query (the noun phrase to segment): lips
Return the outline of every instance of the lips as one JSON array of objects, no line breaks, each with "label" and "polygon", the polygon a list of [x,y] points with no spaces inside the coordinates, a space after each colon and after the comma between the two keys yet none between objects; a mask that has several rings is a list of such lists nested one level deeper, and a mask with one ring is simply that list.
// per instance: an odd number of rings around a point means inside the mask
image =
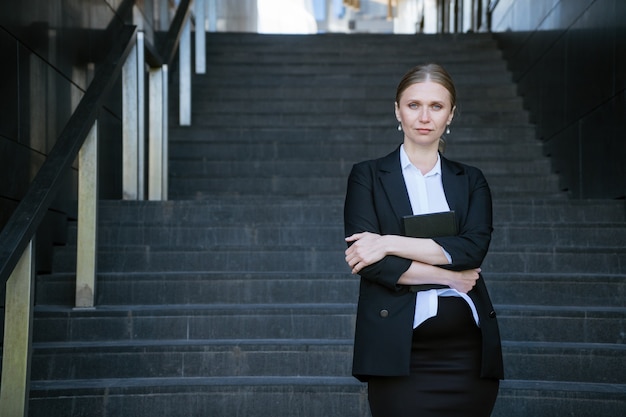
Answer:
[{"label": "lips", "polygon": [[423,128],[421,129],[416,129],[418,133],[423,134],[427,134],[431,132],[431,131],[432,130]]}]

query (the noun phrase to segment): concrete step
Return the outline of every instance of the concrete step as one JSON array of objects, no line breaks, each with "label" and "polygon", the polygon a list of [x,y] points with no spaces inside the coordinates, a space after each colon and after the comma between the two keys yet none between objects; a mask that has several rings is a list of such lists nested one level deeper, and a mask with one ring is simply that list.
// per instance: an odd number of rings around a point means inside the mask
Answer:
[{"label": "concrete step", "polygon": [[[276,146],[311,142],[323,144],[343,144],[348,143],[372,146],[384,146],[389,153],[402,142],[402,135],[397,130],[397,125],[397,124],[382,127],[368,126],[356,126],[349,129],[332,125],[324,127],[313,127],[302,130],[271,127],[254,129],[243,126],[225,126],[211,129],[199,126],[189,127],[174,127],[169,134],[169,138],[175,149],[179,144],[198,143],[214,143],[219,145],[236,144],[253,144],[274,143]],[[504,136],[509,143],[521,143],[532,147],[535,141],[535,129],[531,126],[504,126],[500,127],[484,126],[470,126],[454,125],[453,134],[447,136],[447,141],[452,150],[454,144],[467,142],[472,143],[501,143]],[[379,154],[372,154],[370,158],[383,156]],[[352,155],[344,155],[345,158],[352,158]]]},{"label": "concrete step", "polygon": [[256,69],[272,69],[279,72],[292,68],[310,67],[319,69],[323,71],[327,69],[338,75],[388,72],[398,70],[405,70],[421,62],[422,57],[437,58],[437,62],[443,62],[450,73],[477,72],[484,69],[498,69],[506,71],[506,63],[502,58],[501,53],[490,43],[481,48],[476,48],[472,51],[464,50],[462,45],[455,49],[456,54],[433,49],[426,54],[422,51],[415,51],[418,55],[406,53],[417,48],[410,45],[404,47],[403,51],[399,54],[399,48],[384,49],[373,60],[371,50],[354,50],[353,45],[347,45],[343,48],[333,48],[319,49],[316,53],[298,50],[276,51],[263,49],[250,45],[230,45],[228,49],[207,48],[206,60],[212,64],[206,69],[209,73],[213,68],[233,67],[240,72],[250,63],[254,63]]},{"label": "concrete step", "polygon": [[[296,64],[290,65],[278,63],[259,64],[252,58],[244,64],[222,65],[217,66],[209,61],[206,77],[199,85],[200,91],[210,90],[210,86],[231,85],[237,85],[241,88],[257,86],[296,86],[307,85],[334,86],[342,86],[365,87],[370,80],[375,85],[383,85],[391,87],[390,80],[399,80],[415,63],[376,66],[371,64],[371,56],[360,59],[366,67],[355,73],[353,69],[357,62],[348,63],[344,65],[336,64],[332,65],[324,64]],[[497,61],[492,64],[478,68],[473,71],[449,70],[454,80],[461,85],[483,85],[504,84],[512,82],[512,75],[506,71],[501,61]],[[250,65],[256,69],[252,76],[249,70]],[[315,96],[315,89],[310,89],[309,96]],[[394,90],[389,89],[389,94]]]},{"label": "concrete step", "polygon": [[93,310],[83,310],[60,306],[37,306],[35,316],[33,342],[106,342],[138,340],[185,340],[236,339],[244,336],[249,339],[350,339],[353,333],[356,304],[315,303],[311,304],[214,304],[189,305],[101,306]]},{"label": "concrete step", "polygon": [[[201,248],[217,246],[266,245],[276,246],[289,245],[301,246],[308,243],[317,246],[343,247],[343,218],[339,215],[322,223],[315,223],[304,221],[286,224],[271,218],[265,218],[262,214],[241,219],[229,218],[220,220],[218,225],[211,225],[209,221],[175,225],[160,222],[125,224],[101,221],[98,236],[98,244],[103,247],[121,245],[125,247],[138,246],[148,246],[152,248],[169,248],[186,247]],[[513,225],[505,223],[495,222],[495,228],[492,236],[491,249],[496,251],[508,248],[569,248],[580,248],[618,246],[626,246],[626,224],[616,222],[579,225],[567,223],[535,223],[531,224],[517,223]],[[76,222],[69,224],[67,245],[76,246]]]},{"label": "concrete step", "polygon": [[[222,197],[206,201],[184,200],[173,200],[162,202],[149,201],[103,200],[99,201],[99,221],[105,226],[140,225],[160,225],[165,222],[172,227],[196,225],[203,227],[209,227],[226,223],[246,224],[258,224],[261,218],[263,223],[340,225],[343,221],[343,199],[319,196],[311,199],[301,198],[248,197],[242,201],[241,197]],[[609,221],[617,225],[626,223],[626,212],[624,202],[617,200],[554,200],[530,199],[525,201],[515,200],[497,200],[493,202],[494,222],[496,229],[505,225],[569,225],[573,223],[606,225]]]},{"label": "concrete step", "polygon": [[227,377],[232,376],[271,377],[276,375],[298,377],[350,377],[352,357],[352,340],[300,339],[210,339],[206,340],[171,340],[118,342],[40,343],[34,345],[34,351],[31,377],[33,381],[70,380],[76,379],[149,378],[176,378]]},{"label": "concrete step", "polygon": [[514,272],[523,273],[575,274],[588,273],[611,274],[622,274],[626,273],[624,266],[626,259],[626,249],[620,246],[608,246],[602,247],[579,248],[573,247],[555,247],[551,249],[540,248],[493,248],[486,257],[481,267],[485,272],[504,273]]},{"label": "concrete step", "polygon": [[521,380],[559,381],[612,384],[623,384],[623,366],[626,344],[578,343],[512,342],[504,340],[503,345],[506,379]]},{"label": "concrete step", "polygon": [[[393,99],[388,98],[388,94],[378,99],[371,99],[364,103],[358,99],[335,100],[326,98],[318,99],[314,96],[308,97],[304,100],[296,102],[288,102],[268,96],[257,100],[243,99],[228,99],[216,100],[209,96],[202,95],[194,101],[194,106],[198,107],[201,112],[211,115],[216,115],[228,113],[237,113],[243,108],[252,113],[259,114],[297,114],[305,112],[314,112],[323,116],[327,114],[340,114],[346,112],[353,112],[356,105],[364,117],[387,115],[393,111]],[[525,112],[522,99],[518,96],[475,100],[466,99],[457,109],[456,116],[461,122],[466,114],[470,114],[484,112],[486,104],[502,114],[513,112]]]},{"label": "concrete step", "polygon": [[[63,342],[154,340],[172,340],[238,339],[243,335],[250,339],[346,339],[352,337],[356,307],[354,303],[315,303],[311,304],[234,304],[158,305],[133,306],[117,305],[98,306],[95,310],[82,311],[62,306],[37,306],[33,342]],[[623,328],[626,316],[626,307],[542,306],[517,305],[496,305],[503,340],[515,341],[625,344],[626,336]]]},{"label": "concrete step", "polygon": [[518,305],[526,304],[535,305],[570,306],[591,307],[595,306],[618,307],[626,307],[626,276],[622,274],[617,275],[590,273],[552,273],[502,272],[484,272],[483,275],[487,283],[492,300],[496,303]]},{"label": "concrete step", "polygon": [[598,416],[615,416],[615,410],[623,410],[626,406],[626,385],[620,384],[585,383],[561,381],[517,380],[506,380],[501,383],[498,399],[491,417],[561,416],[581,417]]},{"label": "concrete step", "polygon": [[[353,165],[344,160],[328,161],[279,161],[267,160],[257,161],[253,163],[236,161],[216,161],[197,158],[199,159],[178,159],[170,161],[169,167],[170,179],[189,177],[198,177],[205,176],[210,178],[252,175],[256,177],[289,176],[303,177],[307,175],[318,177],[332,175],[338,175],[345,183]],[[544,175],[550,175],[550,168],[549,161],[531,162],[522,160],[508,161],[510,160],[488,161],[464,157],[463,163],[479,167],[487,177],[507,176]]]},{"label": "concrete step", "polygon": [[525,305],[496,305],[501,336],[503,340],[518,342],[549,342],[617,344],[622,345],[626,342],[626,332],[624,332],[624,324],[626,316],[626,309],[622,307],[586,306],[536,306],[524,304]]},{"label": "concrete step", "polygon": [[[273,272],[264,273],[212,272],[173,272],[169,273],[127,272],[109,273],[99,272],[96,305],[147,305],[170,304],[233,303],[341,303],[356,302],[358,291],[358,278],[349,273]],[[514,272],[484,272],[493,302],[500,304],[520,305],[525,303],[539,306],[626,307],[626,276],[601,274],[557,274]],[[73,305],[75,293],[75,273],[58,273],[54,274],[39,274],[37,282],[37,305]]]},{"label": "concrete step", "polygon": [[149,415],[153,417],[192,416],[198,415],[244,417],[291,417],[295,415],[304,415],[313,417],[334,416],[354,416],[365,417],[369,415],[365,386],[351,377],[267,377],[231,377],[148,378],[126,378],[74,380],[60,382],[54,381],[40,381],[32,383],[29,405],[29,416],[34,417],[66,414],[71,409],[74,415],[107,416],[138,416]]},{"label": "concrete step", "polygon": [[[346,191],[346,177],[338,175],[332,176],[323,176],[313,179],[308,176],[299,177],[295,176],[289,177],[276,176],[262,178],[251,174],[246,176],[236,177],[216,178],[198,177],[170,178],[170,184],[177,189],[172,193],[173,197],[179,196],[226,195],[272,195],[305,196],[327,195],[344,196]],[[540,195],[550,194],[558,192],[558,177],[554,175],[527,174],[523,177],[517,178],[513,181],[506,175],[495,176],[495,175],[488,176],[490,187],[495,196],[498,193],[522,193]]]},{"label": "concrete step", "polygon": [[[259,340],[237,339],[212,339],[187,341],[172,340],[158,341],[116,342],[40,343],[34,345],[31,377],[32,381],[58,381],[79,379],[146,378],[187,378],[243,376],[276,376],[279,369],[282,376],[322,377],[349,377],[351,372],[352,352],[352,340],[323,340],[275,339]],[[622,373],[621,361],[626,350],[626,345],[608,344],[515,342],[504,341],[503,346],[507,379],[606,383],[610,384],[621,383]]]},{"label": "concrete step", "polygon": [[[202,103],[209,99],[213,101],[232,100],[266,100],[270,98],[274,100],[289,100],[297,102],[306,101],[312,98],[316,100],[333,100],[337,101],[350,100],[360,100],[365,101],[387,99],[390,104],[389,111],[393,111],[393,103],[395,99],[396,81],[402,74],[395,77],[382,78],[360,77],[352,80],[349,88],[345,88],[345,83],[340,83],[343,88],[338,85],[330,86],[320,82],[312,86],[305,82],[286,85],[278,80],[274,80],[274,84],[268,86],[250,81],[244,88],[240,82],[225,80],[215,80],[215,85],[211,85],[209,81],[205,81],[197,86],[192,93],[192,100]],[[497,83],[480,83],[481,78],[472,80],[467,80],[465,85],[459,85],[458,98],[474,102],[478,96],[486,100],[517,97],[515,85],[508,80]],[[463,109],[464,103],[460,100],[458,109]],[[174,102],[172,106],[178,104]]]},{"label": "concrete step", "polygon": [[[355,303],[358,295],[359,278],[348,273],[335,274],[329,273],[287,273],[189,272],[153,273],[132,272],[128,273],[98,273],[96,305],[129,305],[194,304],[247,303],[251,304],[328,303]],[[38,280],[37,305],[73,305],[75,292],[75,274],[71,273],[39,275]]]},{"label": "concrete step", "polygon": [[492,35],[487,33],[449,34],[422,34],[418,35],[386,34],[369,34],[363,33],[346,35],[329,33],[319,34],[313,36],[240,33],[215,32],[207,34],[208,50],[215,49],[223,49],[229,52],[234,46],[249,45],[255,49],[262,47],[268,51],[299,51],[304,54],[326,50],[336,51],[344,46],[349,46],[348,51],[369,51],[380,48],[384,51],[395,47],[402,51],[408,46],[413,45],[425,50],[441,50],[443,46],[450,47],[450,51],[455,51],[456,46],[466,50],[483,49],[487,47],[492,49],[497,47]]},{"label": "concrete step", "polygon": [[[315,245],[294,247],[293,245],[268,247],[263,245],[253,246],[223,247],[219,245],[201,248],[180,246],[174,249],[166,248],[153,248],[149,246],[107,247],[100,247],[97,261],[99,270],[103,272],[125,272],[140,271],[153,272],[190,271],[271,272],[290,272],[297,271],[338,273],[347,272],[341,241],[342,236],[338,236],[337,247],[331,248]],[[492,249],[483,262],[482,269],[487,272],[504,273],[514,272],[527,273],[569,273],[576,274],[585,273],[618,274],[626,273],[626,248],[605,246],[589,248],[563,248],[557,247],[550,250],[539,248],[531,248],[525,249],[513,248]],[[53,266],[53,272],[72,272],[75,268],[75,248],[66,247],[56,250]]]},{"label": "concrete step", "polygon": [[547,223],[519,224],[497,223],[493,233],[491,245],[496,248],[509,248],[514,247],[533,248],[562,248],[571,247],[582,248],[626,246],[626,225],[622,222],[588,224],[566,223]]},{"label": "concrete step", "polygon": [[[279,246],[293,245],[299,247],[306,245],[343,249],[343,219],[339,213],[320,224],[307,220],[285,224],[272,217],[265,218],[262,212],[246,218],[221,218],[218,225],[211,224],[211,220],[175,225],[158,221],[147,223],[133,223],[132,219],[120,222],[101,221],[98,236],[98,245],[103,249],[114,250],[115,245],[139,249],[147,247],[159,250],[174,250],[184,247],[198,249],[217,247],[239,247],[243,245],[258,246],[262,245]],[[521,250],[545,248],[551,251],[555,248],[576,248],[581,249],[598,247],[603,248],[626,246],[626,224],[617,222],[580,225],[567,223],[521,223],[511,224],[495,222],[495,229],[492,236],[491,250],[495,252],[509,250],[515,248]],[[76,244],[76,222],[71,222],[68,228],[67,248],[73,250]]]},{"label": "concrete step", "polygon": [[[65,415],[69,408],[79,415],[142,415],[147,412],[154,417],[171,417],[173,409],[178,415],[214,415],[240,417],[291,417],[295,415],[305,415],[313,417],[337,416],[354,417],[370,417],[367,401],[366,386],[352,378],[330,377],[230,377],[226,378],[169,378],[74,380],[61,383],[40,381],[32,384],[29,416]],[[626,388],[620,384],[609,384],[520,380],[502,381],[493,417],[515,417],[567,415],[572,417],[609,416],[626,406]]]},{"label": "concrete step", "polygon": [[[292,128],[311,128],[329,126],[349,128],[366,124],[371,127],[378,127],[397,126],[397,122],[393,115],[391,104],[388,114],[383,113],[367,114],[353,114],[347,113],[341,114],[330,112],[322,114],[318,113],[314,114],[307,112],[285,114],[281,113],[246,113],[246,127],[254,129],[259,128],[273,128],[277,127]],[[529,122],[528,114],[524,112],[502,112],[490,110],[479,112],[465,112],[457,123],[467,126],[478,125],[489,123],[495,126],[526,126]],[[192,111],[192,123],[201,127],[207,127],[214,128],[236,126],[241,123],[241,115],[228,112],[208,114],[204,109],[196,107]]]},{"label": "concrete step", "polygon": [[[174,161],[228,161],[249,162],[253,166],[254,162],[267,161],[275,161],[276,163],[298,161],[306,162],[343,161],[359,161],[385,155],[393,151],[400,143],[391,141],[386,144],[377,144],[349,142],[345,143],[313,143],[306,141],[294,143],[263,143],[251,142],[213,143],[190,142],[178,144],[175,148],[170,151],[170,158]],[[455,153],[462,155],[464,159],[478,158],[495,160],[528,161],[541,155],[541,144],[537,142],[532,144],[515,143],[509,144],[485,142],[473,144],[464,142],[460,142],[449,146],[446,156]]]}]

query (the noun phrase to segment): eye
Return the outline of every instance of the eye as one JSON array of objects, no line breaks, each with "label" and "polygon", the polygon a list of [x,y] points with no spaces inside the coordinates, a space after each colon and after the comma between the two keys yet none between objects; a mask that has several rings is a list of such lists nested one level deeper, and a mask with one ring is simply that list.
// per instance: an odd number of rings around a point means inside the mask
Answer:
[{"label": "eye", "polygon": [[411,103],[409,103],[408,106],[410,109],[416,109],[418,108],[418,104],[413,102]]},{"label": "eye", "polygon": [[436,103],[432,105],[432,108],[435,110],[439,110],[443,109],[443,105],[439,104],[440,103]]}]

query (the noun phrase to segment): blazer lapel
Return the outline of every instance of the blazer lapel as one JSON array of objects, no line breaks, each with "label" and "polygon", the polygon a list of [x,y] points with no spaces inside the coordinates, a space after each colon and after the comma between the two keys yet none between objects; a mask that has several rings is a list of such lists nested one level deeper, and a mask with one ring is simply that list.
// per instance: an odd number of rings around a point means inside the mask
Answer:
[{"label": "blazer lapel", "polygon": [[399,147],[395,151],[380,160],[379,169],[378,173],[380,181],[393,209],[396,216],[400,219],[404,216],[413,214],[401,169]]}]

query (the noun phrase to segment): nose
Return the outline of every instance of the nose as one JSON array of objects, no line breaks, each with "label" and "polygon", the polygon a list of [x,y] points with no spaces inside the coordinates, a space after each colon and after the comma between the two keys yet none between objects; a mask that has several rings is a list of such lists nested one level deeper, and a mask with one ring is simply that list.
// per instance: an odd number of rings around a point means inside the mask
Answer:
[{"label": "nose", "polygon": [[427,122],[430,120],[430,116],[429,111],[427,107],[422,107],[418,115],[418,119],[422,122]]}]

